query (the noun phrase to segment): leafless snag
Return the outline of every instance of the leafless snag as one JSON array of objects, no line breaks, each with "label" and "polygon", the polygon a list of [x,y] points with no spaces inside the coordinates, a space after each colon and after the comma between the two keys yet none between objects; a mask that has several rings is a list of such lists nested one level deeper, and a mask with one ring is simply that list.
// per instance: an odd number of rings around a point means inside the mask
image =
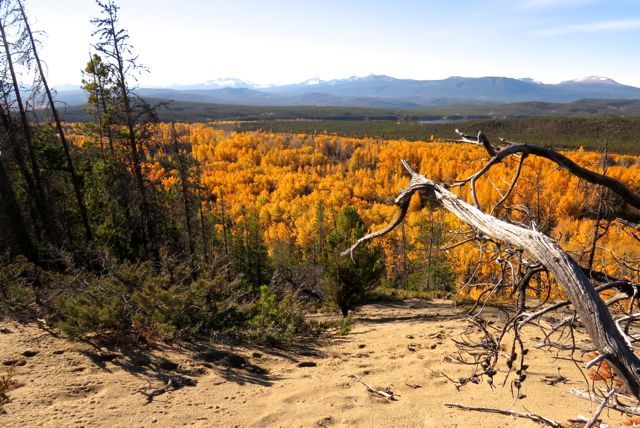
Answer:
[{"label": "leafless snag", "polygon": [[[411,176],[410,182],[394,200],[399,212],[391,224],[358,240],[342,255],[351,255],[362,243],[390,232],[401,223],[407,213],[411,197],[417,192],[423,205],[442,207],[473,228],[473,236],[467,236],[460,243],[475,241],[473,237],[480,237],[496,247],[492,260],[500,264],[500,276],[497,282],[480,295],[487,299],[510,284],[522,297],[515,316],[509,316],[502,331],[494,341],[499,344],[509,330],[514,336],[508,361],[518,376],[511,384],[517,397],[525,374],[524,354],[526,350],[519,335],[519,329],[546,314],[570,304],[575,308],[575,314],[562,320],[545,333],[544,346],[556,346],[572,350],[580,349],[573,336],[573,328],[579,320],[586,328],[594,347],[615,370],[634,397],[640,398],[640,361],[633,351],[633,343],[640,339],[629,334],[620,323],[640,320],[640,314],[628,310],[625,317],[615,320],[598,292],[614,288],[634,300],[639,285],[604,274],[599,275],[590,268],[583,268],[552,239],[532,226],[527,227],[505,221],[480,211],[474,183],[495,165],[512,156],[519,157],[517,171],[506,192],[491,212],[495,212],[505,202],[517,183],[524,160],[529,156],[537,156],[550,160],[574,175],[590,183],[605,187],[633,208],[640,208],[640,198],[622,183],[610,177],[583,168],[565,156],[549,148],[515,143],[501,138],[502,147],[493,146],[481,132],[476,139],[459,132],[461,137],[457,142],[470,143],[482,146],[490,156],[489,160],[477,173],[453,184],[459,186],[470,183],[475,206],[470,205],[449,191],[449,186],[437,183],[416,172],[402,159],[402,164]],[[569,299],[550,308],[544,308],[532,313],[526,313],[526,289],[533,276],[548,271],[563,288]],[[553,342],[551,334],[557,334],[571,342],[567,345]],[[459,341],[459,348],[470,348],[471,342]],[[605,283],[596,289],[592,286],[591,280]],[[478,365],[480,360],[458,360]],[[489,366],[495,365],[495,357],[491,356]],[[513,367],[517,357],[518,368]],[[621,295],[616,301],[625,300]]]}]

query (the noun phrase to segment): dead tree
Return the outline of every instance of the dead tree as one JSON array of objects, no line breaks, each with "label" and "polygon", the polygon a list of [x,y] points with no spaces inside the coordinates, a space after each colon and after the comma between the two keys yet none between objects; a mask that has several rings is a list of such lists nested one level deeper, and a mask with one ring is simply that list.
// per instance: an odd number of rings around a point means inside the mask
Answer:
[{"label": "dead tree", "polygon": [[[580,178],[608,189],[634,208],[640,208],[640,198],[622,183],[610,177],[591,171],[576,164],[564,155],[548,148],[524,144],[517,144],[503,139],[501,147],[493,146],[481,132],[476,139],[460,133],[461,138],[455,142],[473,143],[484,147],[491,158],[483,168],[468,178],[455,182],[452,186],[461,186],[469,183],[475,206],[469,204],[450,191],[450,186],[437,183],[414,171],[404,159],[402,163],[411,176],[410,184],[402,189],[395,200],[398,210],[396,218],[386,227],[361,238],[342,255],[351,255],[360,244],[390,232],[402,222],[407,213],[412,196],[417,192],[424,205],[444,208],[475,230],[475,239],[505,243],[516,248],[528,258],[536,260],[519,280],[528,282],[535,273],[545,270],[551,273],[564,290],[575,310],[576,315],[564,323],[571,324],[577,316],[584,325],[599,355],[591,365],[606,360],[616,371],[636,399],[640,399],[640,361],[633,351],[634,338],[622,329],[620,323],[640,318],[640,314],[630,313],[626,316],[615,320],[599,293],[604,288],[617,288],[628,298],[637,295],[638,284],[601,274],[608,283],[596,290],[590,281],[591,270],[583,268],[552,239],[534,227],[529,228],[504,221],[482,211],[475,189],[476,181],[497,164],[512,155],[519,155],[519,165],[515,177],[508,190],[498,204],[503,202],[516,184],[522,164],[527,156],[533,155],[548,159]],[[520,311],[518,317],[510,319],[511,326],[504,329],[501,338],[509,327],[516,330],[536,315]],[[496,341],[491,336],[482,342],[490,348],[488,355],[495,355]],[[483,362],[484,374],[493,375],[491,365],[497,361],[497,356],[491,364],[489,356],[487,361]],[[520,376],[514,383],[518,390],[523,379],[522,371],[526,368],[521,361]],[[508,363],[510,370],[516,356],[512,357]],[[525,307],[521,301],[518,306]]]},{"label": "dead tree", "polygon": [[92,23],[96,28],[93,34],[97,39],[93,47],[100,54],[104,56],[112,70],[114,78],[114,87],[119,103],[120,112],[124,118],[123,123],[129,148],[131,165],[140,199],[140,208],[144,228],[142,237],[149,257],[159,271],[160,265],[160,251],[158,239],[158,228],[149,190],[143,172],[143,164],[145,160],[145,154],[143,148],[144,141],[141,130],[137,126],[136,106],[134,100],[135,96],[132,92],[129,82],[135,70],[143,68],[132,53],[132,48],[128,41],[129,37],[125,29],[119,27],[118,7],[113,0],[108,0],[104,2],[97,0],[102,17],[91,19]]},{"label": "dead tree", "polygon": [[70,145],[66,138],[64,130],[56,107],[54,101],[53,96],[47,81],[41,60],[38,53],[35,39],[22,2],[18,0],[17,7],[26,33],[38,74],[38,79],[42,83],[63,149],[76,200],[80,213],[85,234],[86,241],[89,242],[93,240],[93,233],[90,224],[86,206],[83,195],[81,178],[78,174],[73,162]]},{"label": "dead tree", "polygon": [[[12,51],[7,35],[5,19],[9,19],[8,14],[4,13],[0,18],[0,36],[2,40],[4,59],[10,77],[12,90],[11,97],[15,98],[15,103],[19,114],[21,129],[25,141],[31,169],[30,173],[33,177],[33,185],[34,190],[33,194],[36,206],[36,213],[42,220],[44,231],[50,242],[58,242],[57,236],[48,197],[45,191],[44,182],[36,153],[36,149],[30,122],[28,119],[26,107],[24,102],[22,96],[14,59],[15,52]],[[7,130],[12,132],[14,137],[18,134],[13,132],[13,128],[10,125]],[[17,148],[14,153],[21,155],[21,149]],[[4,112],[9,115],[9,111]]]}]

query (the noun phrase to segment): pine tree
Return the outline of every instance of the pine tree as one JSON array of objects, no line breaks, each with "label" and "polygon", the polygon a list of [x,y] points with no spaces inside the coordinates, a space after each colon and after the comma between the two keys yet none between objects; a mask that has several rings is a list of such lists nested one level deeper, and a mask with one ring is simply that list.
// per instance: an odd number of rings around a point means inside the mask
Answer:
[{"label": "pine tree", "polygon": [[354,253],[354,260],[339,254],[367,232],[364,222],[354,207],[349,206],[342,209],[337,215],[335,229],[328,235],[328,247],[331,251],[326,268],[327,276],[328,294],[340,309],[343,316],[347,318],[349,311],[364,303],[367,293],[377,286],[384,272],[383,258],[381,249],[377,247],[364,246]]}]

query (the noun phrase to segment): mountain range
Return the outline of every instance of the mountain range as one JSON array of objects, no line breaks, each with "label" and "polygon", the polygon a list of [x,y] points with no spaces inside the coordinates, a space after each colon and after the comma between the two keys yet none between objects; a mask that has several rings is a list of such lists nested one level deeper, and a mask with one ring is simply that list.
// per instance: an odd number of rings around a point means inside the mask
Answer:
[{"label": "mountain range", "polygon": [[[621,84],[609,78],[594,76],[552,84],[545,84],[529,78],[519,79],[504,77],[486,77],[472,78],[455,76],[439,80],[425,80],[399,79],[383,75],[371,75],[363,77],[354,77],[332,80],[310,79],[298,84],[260,86],[237,79],[219,79],[196,85],[180,85],[167,88],[137,88],[136,93],[142,98],[169,99],[179,101],[224,104],[262,106],[332,106],[388,108],[407,109],[447,105],[476,104],[495,104],[534,101],[567,103],[583,99],[640,99],[640,88]],[[79,88],[60,87],[57,94],[57,100],[72,106],[86,104],[86,94]]]}]

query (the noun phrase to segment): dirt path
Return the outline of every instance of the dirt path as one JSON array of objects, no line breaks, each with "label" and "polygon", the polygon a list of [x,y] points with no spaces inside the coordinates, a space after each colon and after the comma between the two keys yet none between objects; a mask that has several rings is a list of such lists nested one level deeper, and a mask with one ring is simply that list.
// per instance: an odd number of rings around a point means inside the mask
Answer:
[{"label": "dirt path", "polygon": [[[443,407],[446,402],[491,406],[538,413],[562,423],[579,415],[590,416],[590,404],[569,394],[570,387],[585,388],[584,380],[572,361],[554,360],[555,354],[531,348],[529,376],[523,389],[526,398],[514,404],[509,386],[492,390],[486,383],[465,385],[460,392],[439,373],[445,372],[453,379],[469,374],[470,368],[444,361],[444,355],[456,353],[450,338],[458,338],[467,325],[449,301],[410,301],[395,305],[368,305],[357,314],[355,327],[347,337],[333,336],[317,346],[305,346],[285,351],[243,347],[190,345],[115,352],[54,338],[34,325],[22,326],[12,322],[0,324],[10,332],[0,333],[0,361],[21,360],[15,377],[21,386],[10,393],[12,400],[6,407],[6,415],[0,415],[0,427],[44,426],[114,426],[327,427],[411,427],[539,426],[531,421],[484,413],[466,412]],[[371,396],[363,385],[352,378],[356,374],[373,387],[392,390],[399,400],[391,402]],[[558,368],[572,383],[548,386],[540,380],[545,376],[558,374]],[[606,422],[619,423],[624,419],[617,411],[601,415]],[[500,385],[504,376],[499,374],[495,383]]]}]

